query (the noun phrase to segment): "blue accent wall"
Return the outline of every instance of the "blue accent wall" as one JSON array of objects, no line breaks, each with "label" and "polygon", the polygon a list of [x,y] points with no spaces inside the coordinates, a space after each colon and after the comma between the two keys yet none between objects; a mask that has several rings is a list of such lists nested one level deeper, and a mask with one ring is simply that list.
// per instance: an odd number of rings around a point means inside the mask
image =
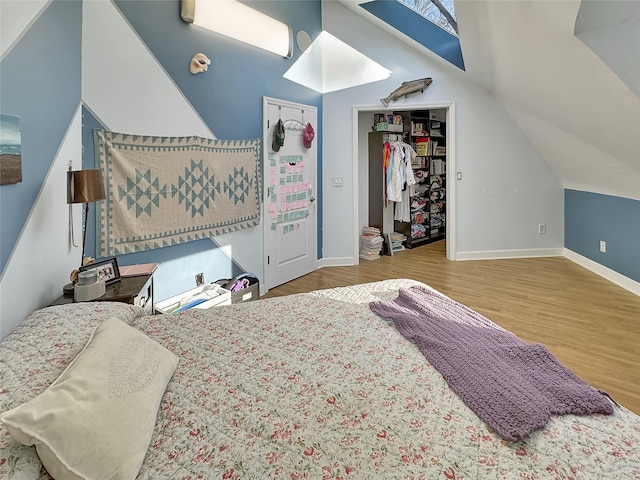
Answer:
[{"label": "blue accent wall", "polygon": [[[295,43],[295,33],[304,29],[313,39],[322,32],[321,17],[321,0],[301,1],[257,1],[244,3],[290,26],[293,31],[293,58],[284,58],[202,28],[185,23],[180,17],[180,0],[163,1],[115,0],[115,4],[133,28],[217,138],[228,140],[262,138],[262,101],[265,96],[316,106],[318,113],[317,138],[322,138],[322,94],[284,78],[283,74],[289,69],[301,54]],[[322,143],[318,141],[318,173],[317,178],[318,216],[317,240],[319,259],[322,251]],[[212,62],[206,74],[192,75],[188,68],[191,57],[198,52],[204,53]],[[85,164],[88,152],[92,152],[85,140]]]},{"label": "blue accent wall", "polygon": [[81,100],[81,49],[82,3],[77,1],[54,0],[3,59],[0,65],[0,112],[20,117],[22,149],[22,183],[0,186],[0,274],[4,272],[5,268],[61,143]]},{"label": "blue accent wall", "polygon": [[[636,200],[575,190],[565,189],[565,247],[570,250],[613,270],[633,280],[640,282],[640,201]],[[606,253],[599,252],[599,243],[602,240],[606,242]]]},{"label": "blue accent wall", "polygon": [[[207,257],[212,264],[223,265],[229,264],[229,260],[226,254],[211,241],[207,239],[203,239],[178,245],[135,253],[119,255],[118,262],[119,266],[149,263],[155,263],[166,264],[172,261],[182,260],[181,265],[186,269],[190,268],[188,257],[207,251]],[[83,126],[82,135],[83,148],[85,152],[95,152],[95,147],[93,130],[105,128],[91,113],[88,109],[83,106],[82,111]],[[88,218],[87,227],[86,255],[96,258],[96,216],[93,204]],[[177,293],[161,282],[155,282],[154,293],[157,299],[164,299]],[[231,265],[231,271],[222,271],[218,273],[224,277],[233,277],[245,272],[232,258]],[[95,168],[95,156],[89,153],[85,158],[83,168]],[[219,278],[204,278],[208,282],[219,280]],[[198,271],[198,265],[194,265],[191,270]]]},{"label": "blue accent wall", "polygon": [[[295,46],[294,57],[288,59],[226,37],[206,29],[186,23],[179,18],[180,1],[165,1],[157,2],[116,0],[116,4],[144,42],[217,137],[221,139],[240,139],[259,138],[262,134],[262,96],[269,96],[312,105],[321,110],[321,94],[282,77],[288,70],[301,53]],[[293,31],[305,30],[314,38],[321,32],[320,11],[320,1],[301,2],[280,1],[276,2],[253,2],[248,5],[281,21],[292,27]],[[192,75],[188,68],[191,57],[201,51],[213,61],[205,75]]]},{"label": "blue accent wall", "polygon": [[419,43],[459,68],[465,70],[464,62],[459,39],[453,35],[426,19],[416,12],[395,0],[374,0],[360,5],[364,9]]}]

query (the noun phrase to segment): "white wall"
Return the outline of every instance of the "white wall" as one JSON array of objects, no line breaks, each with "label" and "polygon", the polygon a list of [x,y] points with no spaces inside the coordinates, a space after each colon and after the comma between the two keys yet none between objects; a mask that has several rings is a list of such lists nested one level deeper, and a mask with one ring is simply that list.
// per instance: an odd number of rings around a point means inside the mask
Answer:
[{"label": "white wall", "polygon": [[110,1],[85,1],[83,6],[82,73],[82,101],[109,131],[144,135],[179,136],[197,135],[209,138],[215,138],[210,130],[141,40]]},{"label": "white wall", "polygon": [[[4,338],[31,312],[46,305],[62,294],[62,287],[70,281],[69,276],[79,263],[81,255],[82,235],[82,205],[69,206],[66,202],[66,173],[70,164],[74,170],[82,168],[81,115],[81,107],[71,105],[73,115],[52,159],[14,247],[0,278],[0,339]],[[28,2],[2,0],[0,8],[0,50],[2,59],[7,57],[38,20],[51,0],[36,0]],[[75,234],[75,247],[70,238],[70,212],[73,212],[73,223]],[[30,169],[25,166],[26,157],[23,149],[23,174],[27,175]],[[14,188],[27,188],[23,182]],[[8,224],[16,219],[2,218]],[[23,133],[23,142],[27,141]]]},{"label": "white wall", "polygon": [[4,57],[21,37],[36,20],[40,14],[51,0],[32,0],[28,2],[22,1],[17,1],[3,0],[2,11],[2,15],[0,15],[0,57]]},{"label": "white wall", "polygon": [[[216,137],[129,24],[111,1],[85,1],[83,7],[83,72],[82,99],[85,105],[110,131],[129,133],[166,136],[197,135],[208,138]],[[225,272],[211,251],[204,251],[171,261],[162,262],[154,277],[154,285],[158,300],[179,293],[195,286],[194,274],[200,272],[205,273],[205,281],[213,281],[231,276],[231,263],[226,266],[229,270]],[[262,248],[256,249],[255,245],[262,245],[262,228],[258,227],[214,237],[213,242],[246,271],[254,272],[262,278]]]},{"label": "white wall", "polygon": [[[461,35],[460,39],[468,77],[492,93],[504,106],[541,155],[551,166],[566,188],[575,189],[640,200],[640,98],[630,87],[632,77],[640,79],[638,55],[640,40],[640,29],[638,19],[638,2],[565,0],[561,1],[499,1],[495,0],[469,1],[456,0],[456,14]],[[592,40],[595,51],[574,34],[578,11],[589,18],[578,20],[578,27],[596,29],[585,32],[579,36]],[[616,74],[616,68],[624,68],[625,76]]]},{"label": "white wall", "polygon": [[62,295],[62,287],[70,281],[69,274],[79,265],[82,254],[82,204],[72,205],[76,248],[72,244],[69,233],[70,209],[66,202],[66,173],[70,161],[74,170],[82,169],[81,128],[81,110],[79,105],[76,113],[68,129],[23,229],[0,282],[0,339],[5,337],[30,313]]},{"label": "white wall", "polygon": [[640,97],[640,32],[640,3],[627,1],[593,1],[581,2],[575,24],[575,35],[592,48],[636,95]]},{"label": "white wall", "polygon": [[[353,151],[354,141],[352,127],[352,105],[375,106],[402,82],[428,76],[433,78],[433,82],[424,93],[392,103],[392,107],[402,109],[403,105],[456,103],[456,168],[464,176],[456,185],[456,209],[452,218],[456,222],[457,244],[453,246],[459,258],[514,256],[536,252],[558,252],[563,246],[563,188],[556,175],[540,157],[499,103],[489,94],[465,79],[463,73],[440,58],[411,48],[337,2],[323,3],[323,28],[393,72],[387,80],[327,94],[323,97],[324,119],[323,157],[324,193],[323,255],[327,259],[344,259],[357,257],[353,240],[360,219],[353,213],[354,199]],[[343,176],[345,188],[332,187],[330,180],[333,176]],[[547,233],[539,236],[536,229],[539,223],[547,224]]]}]

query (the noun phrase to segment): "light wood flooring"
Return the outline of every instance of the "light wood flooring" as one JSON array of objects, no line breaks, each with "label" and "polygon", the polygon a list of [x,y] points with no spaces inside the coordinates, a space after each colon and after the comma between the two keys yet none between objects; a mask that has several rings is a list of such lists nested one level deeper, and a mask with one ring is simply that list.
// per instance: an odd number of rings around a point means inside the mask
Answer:
[{"label": "light wood flooring", "polygon": [[635,413],[640,415],[640,298],[565,258],[561,257],[451,262],[446,259],[445,242],[441,241],[370,261],[362,260],[359,266],[341,267],[326,267],[270,290],[263,298],[376,281],[391,278],[410,278],[421,281],[475,310],[529,342],[544,343],[560,361],[591,385],[609,393],[613,399]]}]

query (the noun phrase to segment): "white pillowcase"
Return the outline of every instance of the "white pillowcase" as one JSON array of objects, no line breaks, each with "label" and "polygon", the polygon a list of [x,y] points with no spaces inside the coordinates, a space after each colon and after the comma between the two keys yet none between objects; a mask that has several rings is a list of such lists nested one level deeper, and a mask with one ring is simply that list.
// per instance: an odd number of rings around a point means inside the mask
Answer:
[{"label": "white pillowcase", "polygon": [[96,328],[85,347],[52,385],[34,399],[0,415],[0,420],[15,439],[24,445],[34,445],[43,464],[51,476],[58,480],[134,479],[139,471],[151,439],[160,402],[168,383],[177,367],[178,357],[150,338],[116,318],[109,318]]}]

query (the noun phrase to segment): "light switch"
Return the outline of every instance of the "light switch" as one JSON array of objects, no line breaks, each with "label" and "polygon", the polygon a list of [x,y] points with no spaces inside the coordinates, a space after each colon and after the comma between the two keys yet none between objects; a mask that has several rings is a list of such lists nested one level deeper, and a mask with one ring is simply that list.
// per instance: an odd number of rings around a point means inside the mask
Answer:
[{"label": "light switch", "polygon": [[342,187],[343,185],[343,177],[333,177],[333,186],[336,187]]}]

